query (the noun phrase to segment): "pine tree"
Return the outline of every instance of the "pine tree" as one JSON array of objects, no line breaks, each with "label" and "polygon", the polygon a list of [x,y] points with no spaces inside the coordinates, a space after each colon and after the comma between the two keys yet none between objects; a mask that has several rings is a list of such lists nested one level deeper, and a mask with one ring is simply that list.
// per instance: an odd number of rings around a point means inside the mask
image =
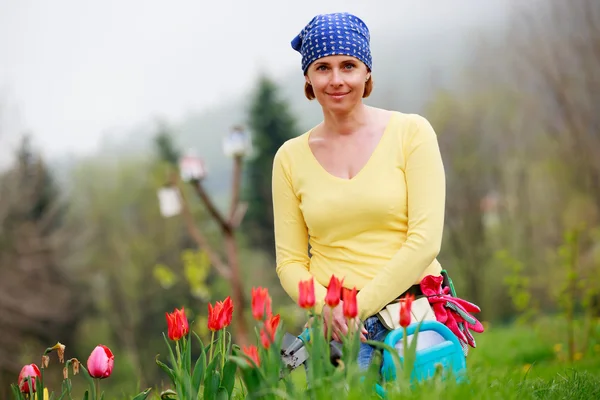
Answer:
[{"label": "pine tree", "polygon": [[0,300],[0,324],[3,336],[0,342],[0,382],[0,398],[8,398],[8,382],[14,382],[14,375],[18,373],[23,354],[21,343],[26,342],[39,346],[54,342],[59,338],[63,342],[70,342],[85,305],[75,279],[67,273],[65,255],[76,249],[76,245],[71,244],[77,237],[66,224],[66,205],[60,197],[60,190],[42,157],[33,150],[29,137],[24,137],[16,154],[15,163],[0,176],[0,265],[0,292],[4,295]]},{"label": "pine tree", "polygon": [[177,165],[178,162],[181,155],[174,142],[171,132],[169,128],[165,123],[161,122],[157,133],[154,138],[154,148],[158,159],[173,165]]},{"label": "pine tree", "polygon": [[278,96],[279,87],[268,77],[263,76],[259,81],[249,111],[249,127],[252,134],[254,156],[248,162],[247,168],[245,197],[248,202],[248,209],[244,221],[244,228],[247,233],[251,244],[260,248],[269,254],[274,255],[273,215],[272,206],[271,178],[273,158],[279,147],[287,140],[298,135],[295,119],[289,110],[289,104]]}]

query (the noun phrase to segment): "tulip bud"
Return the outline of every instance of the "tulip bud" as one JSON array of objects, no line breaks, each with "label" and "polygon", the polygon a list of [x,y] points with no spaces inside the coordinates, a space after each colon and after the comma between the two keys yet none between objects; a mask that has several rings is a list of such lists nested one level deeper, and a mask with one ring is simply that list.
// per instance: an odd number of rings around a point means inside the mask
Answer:
[{"label": "tulip bud", "polygon": [[358,313],[357,298],[356,300],[357,293],[357,289],[353,288],[352,290],[346,289],[343,290],[343,313],[346,318],[351,319],[357,317]]},{"label": "tulip bud", "polygon": [[272,342],[274,342],[277,330],[280,320],[280,315],[278,314],[273,316],[266,320],[263,328],[260,332],[261,341],[265,349],[269,349]]},{"label": "tulip bud", "polygon": [[166,317],[168,328],[168,336],[170,340],[177,341],[189,333],[189,323],[185,314],[185,310],[182,306],[182,309],[175,309],[173,313],[166,313]]},{"label": "tulip bud", "polygon": [[414,295],[407,295],[402,299],[400,313],[400,318],[399,322],[401,326],[406,328],[410,325],[412,318],[411,312],[412,304],[414,299]]},{"label": "tulip bud", "polygon": [[[30,393],[30,389],[29,385],[31,382],[31,391],[36,393],[36,378],[41,378],[41,373],[39,369],[36,364],[30,364],[24,366],[20,372],[18,380],[19,388],[22,393]],[[29,376],[30,380],[26,380]]]},{"label": "tulip bud", "polygon": [[94,378],[104,379],[110,376],[113,370],[114,364],[114,356],[110,349],[103,345],[98,345],[92,352],[89,357],[87,361],[87,365],[88,371],[91,377]]},{"label": "tulip bud", "polygon": [[208,307],[208,328],[213,332],[222,330],[230,324],[232,319],[233,309],[233,304],[231,298],[228,296],[223,302],[219,301],[215,302],[214,308],[209,302]]},{"label": "tulip bud", "polygon": [[252,314],[255,320],[261,321],[265,318],[270,318],[272,314],[271,305],[271,298],[268,293],[268,289],[260,287],[256,288],[253,287],[251,291],[251,302]]},{"label": "tulip bud", "polygon": [[343,280],[341,281],[333,275],[331,276],[329,284],[327,288],[327,293],[325,299],[325,303],[332,308],[337,306],[341,300],[342,288],[342,284]]},{"label": "tulip bud", "polygon": [[305,309],[310,309],[314,307],[315,303],[314,280],[312,277],[306,281],[299,281],[299,297],[298,302],[299,306]]},{"label": "tulip bud", "polygon": [[[244,346],[243,347],[242,349],[244,353],[248,356],[255,362],[257,366],[260,366],[260,361],[257,347],[253,345],[248,347]],[[248,360],[248,364],[252,366],[254,365]]]}]

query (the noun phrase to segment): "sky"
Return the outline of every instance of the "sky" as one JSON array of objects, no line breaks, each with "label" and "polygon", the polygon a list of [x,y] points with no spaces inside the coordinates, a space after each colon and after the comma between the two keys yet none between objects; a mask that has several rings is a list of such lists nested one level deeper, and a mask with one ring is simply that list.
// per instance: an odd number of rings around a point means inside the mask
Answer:
[{"label": "sky", "polygon": [[77,154],[94,151],[103,135],[113,132],[126,132],[128,128],[160,116],[174,121],[191,112],[199,111],[246,91],[261,70],[281,76],[296,67],[300,73],[300,55],[291,49],[290,41],[315,14],[339,11],[349,11],[361,17],[370,27],[373,41],[391,29],[399,28],[406,33],[433,29],[447,18],[457,18],[464,13],[482,12],[485,5],[480,0],[388,0],[308,0],[293,2],[277,0],[232,1],[86,0],[0,0],[0,166],[11,152],[20,133],[31,132],[38,147],[46,155]]}]

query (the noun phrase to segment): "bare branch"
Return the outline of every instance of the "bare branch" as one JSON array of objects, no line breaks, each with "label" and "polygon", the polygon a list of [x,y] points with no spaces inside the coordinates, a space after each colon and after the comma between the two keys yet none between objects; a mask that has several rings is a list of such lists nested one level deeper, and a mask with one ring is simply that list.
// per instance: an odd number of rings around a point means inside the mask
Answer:
[{"label": "bare branch", "polygon": [[229,224],[230,224],[235,215],[238,208],[239,201],[240,197],[241,186],[242,164],[242,156],[236,156],[234,160],[234,167],[232,187],[232,196],[230,205],[229,218]]},{"label": "bare branch", "polygon": [[221,214],[217,209],[202,185],[201,181],[195,181],[193,185],[194,188],[206,207],[209,212],[219,225],[221,229],[225,232],[231,232],[232,230],[230,225]]},{"label": "bare branch", "polygon": [[[193,216],[190,209],[189,204],[181,187],[179,181],[177,174],[173,174],[171,180],[171,184],[178,189],[182,204],[183,218],[189,233],[200,249],[205,251],[211,263],[222,277],[229,279],[231,278],[231,271],[229,267],[221,258],[218,253],[213,250],[208,241],[200,231],[195,224]],[[204,191],[200,185],[194,185],[199,187],[202,194]]]}]

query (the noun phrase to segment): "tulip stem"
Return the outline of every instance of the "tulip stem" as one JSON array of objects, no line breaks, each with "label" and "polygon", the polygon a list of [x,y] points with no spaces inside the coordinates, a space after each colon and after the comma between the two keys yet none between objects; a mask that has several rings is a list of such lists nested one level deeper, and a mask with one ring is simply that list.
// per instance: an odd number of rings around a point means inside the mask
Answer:
[{"label": "tulip stem", "polygon": [[101,397],[99,397],[100,393],[99,386],[99,380],[97,377],[95,380],[94,378],[95,390],[96,394],[95,399],[97,400]]},{"label": "tulip stem", "polygon": [[176,341],[176,347],[177,359],[177,363],[180,368],[182,367],[181,356],[181,352],[179,344],[179,341]]},{"label": "tulip stem", "polygon": [[211,339],[210,350],[208,362],[209,364],[212,360],[213,351],[214,343],[214,339],[215,331],[213,330],[211,335]]},{"label": "tulip stem", "polygon": [[44,363],[42,360],[41,369],[40,380],[41,384],[42,394],[42,398],[43,398],[44,380],[44,372],[45,368],[44,367]]},{"label": "tulip stem", "polygon": [[329,308],[329,319],[325,325],[327,330],[327,343],[329,343],[331,342],[333,323],[333,310],[330,306]]},{"label": "tulip stem", "polygon": [[223,351],[221,363],[221,372],[223,375],[225,359],[226,347],[226,331],[227,330],[223,329],[222,334],[223,347]]}]

